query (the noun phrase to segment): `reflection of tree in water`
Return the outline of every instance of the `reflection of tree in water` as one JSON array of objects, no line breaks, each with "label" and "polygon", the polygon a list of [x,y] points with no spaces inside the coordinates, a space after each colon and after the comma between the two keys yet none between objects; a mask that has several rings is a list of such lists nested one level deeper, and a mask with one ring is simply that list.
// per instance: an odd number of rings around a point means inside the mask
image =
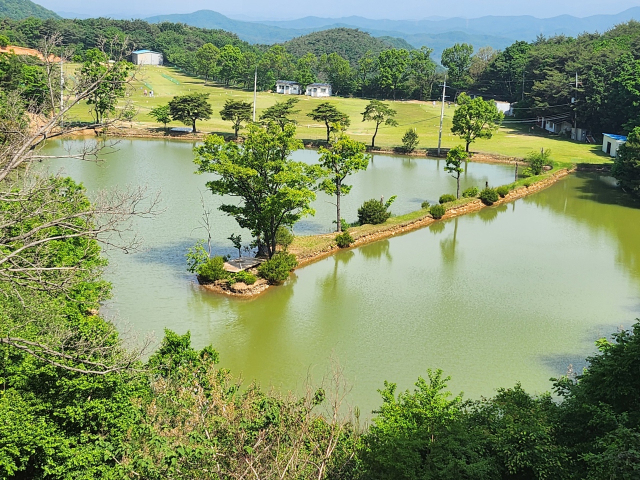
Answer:
[{"label": "reflection of tree in water", "polygon": [[445,222],[441,221],[436,221],[429,226],[429,229],[430,233],[437,235],[443,232],[445,228]]},{"label": "reflection of tree in water", "polygon": [[607,231],[618,243],[617,257],[616,261],[630,271],[635,278],[640,279],[640,202],[627,195],[618,188],[613,187],[607,179],[593,173],[578,172],[577,174],[569,176],[551,187],[524,199],[526,204],[533,204],[541,208],[547,208],[565,218],[569,218],[578,223],[586,226],[594,232]]},{"label": "reflection of tree in water", "polygon": [[486,224],[492,223],[498,216],[499,213],[507,211],[507,204],[502,204],[497,206],[486,208],[481,209],[478,213],[479,218]]},{"label": "reflection of tree in water", "polygon": [[361,247],[359,251],[364,258],[368,260],[378,260],[384,255],[388,261],[392,261],[392,257],[390,253],[390,244],[388,240],[381,240],[383,241],[378,241],[365,246]]},{"label": "reflection of tree in water", "polygon": [[346,266],[355,255],[352,250],[346,250],[348,251],[341,252],[333,256],[332,258],[334,262],[333,271],[318,281],[322,297],[331,302],[335,300],[337,294],[342,290],[340,287],[338,282],[340,277],[338,276],[339,265]]},{"label": "reflection of tree in water", "polygon": [[455,251],[457,243],[458,217],[454,218],[454,229],[453,236],[440,241],[440,246],[444,262],[452,265],[455,261]]},{"label": "reflection of tree in water", "polygon": [[417,162],[414,160],[410,158],[404,158],[403,156],[402,160],[402,164],[403,168],[408,169],[415,169],[417,166]]}]

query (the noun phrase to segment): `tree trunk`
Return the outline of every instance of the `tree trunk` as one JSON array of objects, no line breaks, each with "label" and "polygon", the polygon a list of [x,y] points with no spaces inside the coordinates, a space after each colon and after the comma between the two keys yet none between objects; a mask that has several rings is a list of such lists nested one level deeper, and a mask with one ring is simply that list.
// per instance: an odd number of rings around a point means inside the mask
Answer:
[{"label": "tree trunk", "polygon": [[469,150],[469,147],[471,142],[469,141],[467,141],[466,144],[466,151],[468,154]]},{"label": "tree trunk", "polygon": [[341,200],[341,182],[336,182],[337,190],[336,189],[336,194],[337,202],[336,200],[337,212],[337,231],[338,233],[342,232],[341,223],[340,198]]},{"label": "tree trunk", "polygon": [[457,193],[456,198],[459,199],[460,197],[460,172],[458,172],[457,179]]},{"label": "tree trunk", "polygon": [[192,128],[194,134],[195,132],[196,134],[196,120],[194,117],[193,122]]},{"label": "tree trunk", "polygon": [[379,126],[379,123],[376,123],[376,128],[373,136],[372,139],[371,149],[374,149],[375,147],[375,139],[377,135]]},{"label": "tree trunk", "polygon": [[238,138],[239,124],[234,124],[235,139],[237,140]]},{"label": "tree trunk", "polygon": [[326,121],[327,137],[327,141],[326,139],[327,145],[330,141],[330,125],[328,121]]}]

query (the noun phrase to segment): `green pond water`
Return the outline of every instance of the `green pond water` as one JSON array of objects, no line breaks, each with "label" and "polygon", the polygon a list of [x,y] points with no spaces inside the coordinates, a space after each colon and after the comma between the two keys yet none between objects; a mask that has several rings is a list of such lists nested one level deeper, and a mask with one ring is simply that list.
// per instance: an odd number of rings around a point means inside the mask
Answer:
[{"label": "green pond water", "polygon": [[[296,271],[287,283],[251,300],[228,298],[202,290],[185,270],[184,251],[204,234],[196,229],[201,214],[200,191],[215,220],[214,246],[217,253],[234,253],[227,236],[240,232],[234,221],[215,209],[221,201],[204,190],[205,176],[195,176],[190,143],[139,140],[123,142],[100,164],[63,160],[50,163],[51,171],[62,171],[85,184],[89,191],[142,184],[162,192],[164,212],[155,219],[134,222],[145,241],[143,252],[127,255],[111,251],[107,278],[113,283],[114,296],[102,310],[120,326],[144,334],[154,331],[159,342],[164,328],[191,333],[195,347],[211,344],[220,352],[222,364],[246,379],[287,390],[300,390],[309,374],[318,382],[334,360],[340,364],[353,389],[348,400],[366,414],[381,403],[377,391],[386,379],[408,389],[427,368],[441,368],[452,377],[450,388],[471,397],[494,394],[496,388],[513,386],[519,380],[531,393],[551,390],[549,378],[565,373],[569,364],[580,371],[597,338],[611,335],[620,325],[629,327],[640,311],[640,209],[615,188],[611,179],[593,174],[574,174],[536,195],[366,246],[345,251]],[[399,195],[391,210],[398,214],[417,209],[424,198],[434,202],[440,194],[455,190],[455,181],[444,173],[442,161],[376,155],[370,169],[353,177],[354,188],[344,205],[346,219],[355,219],[357,207],[366,199]],[[509,183],[513,175],[513,167],[468,163],[462,186]],[[334,211],[326,196],[316,200],[317,215],[298,224],[297,234],[331,231]],[[299,151],[295,157],[311,163],[318,156],[314,151]],[[62,149],[60,143],[49,146],[51,152]]]}]

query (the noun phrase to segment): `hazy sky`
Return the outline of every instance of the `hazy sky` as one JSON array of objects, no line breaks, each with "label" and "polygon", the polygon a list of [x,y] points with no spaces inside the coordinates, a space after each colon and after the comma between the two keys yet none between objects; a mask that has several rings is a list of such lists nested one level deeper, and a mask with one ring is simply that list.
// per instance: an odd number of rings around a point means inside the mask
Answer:
[{"label": "hazy sky", "polygon": [[128,15],[140,17],[171,13],[188,13],[202,9],[214,10],[227,15],[240,16],[257,19],[289,19],[307,16],[336,17],[356,15],[372,18],[405,19],[422,19],[430,16],[459,17],[472,18],[487,15],[532,15],[538,17],[549,17],[565,14],[581,17],[597,14],[613,14],[640,5],[640,0],[566,0],[562,2],[555,0],[459,0],[455,2],[444,2],[440,0],[327,0],[315,2],[260,0],[240,0],[230,1],[208,0],[183,0],[179,1],[159,0],[34,0],[38,3],[52,10],[88,14],[93,16],[108,15]]}]

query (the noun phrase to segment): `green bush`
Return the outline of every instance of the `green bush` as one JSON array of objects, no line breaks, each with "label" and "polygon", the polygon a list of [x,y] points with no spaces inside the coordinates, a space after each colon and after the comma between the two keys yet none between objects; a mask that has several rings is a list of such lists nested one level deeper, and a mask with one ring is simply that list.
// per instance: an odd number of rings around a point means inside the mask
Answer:
[{"label": "green bush", "polygon": [[479,197],[485,205],[491,205],[500,199],[496,189],[488,187],[490,188],[486,188],[480,192]]},{"label": "green bush", "polygon": [[342,248],[346,248],[350,246],[354,241],[354,240],[351,235],[346,231],[341,232],[343,233],[338,234],[335,238],[336,243],[338,247]]},{"label": "green bush", "polygon": [[496,192],[498,193],[500,197],[504,198],[509,192],[510,190],[508,186],[504,185],[497,188],[496,187]]},{"label": "green bush", "polygon": [[282,247],[282,248],[286,252],[293,241],[294,235],[290,229],[281,225],[277,230],[275,236],[276,244]]},{"label": "green bush", "polygon": [[415,129],[411,128],[407,130],[402,138],[403,147],[403,151],[407,153],[412,153],[415,149],[419,143],[419,138],[417,133]]},{"label": "green bush", "polygon": [[387,209],[387,205],[381,204],[379,200],[372,199],[363,203],[363,204],[358,210],[358,220],[360,225],[369,224],[374,225],[384,223],[391,215]]},{"label": "green bush", "polygon": [[454,195],[450,194],[442,194],[439,199],[439,203],[442,204],[452,202],[456,200],[456,198]]},{"label": "green bush", "polygon": [[430,205],[430,203],[426,200],[422,202],[421,207],[423,209],[429,209]]},{"label": "green bush", "polygon": [[214,282],[218,280],[224,279],[229,277],[229,273],[224,268],[224,258],[220,256],[216,256],[209,259],[199,267],[197,273],[200,279],[206,282]]},{"label": "green bush", "polygon": [[297,263],[295,255],[284,252],[278,252],[267,261],[258,267],[258,275],[266,280],[271,284],[276,284],[281,283],[287,279],[290,273],[297,265]]},{"label": "green bush", "polygon": [[551,155],[551,150],[547,149],[549,150],[538,152],[531,152],[524,158],[529,165],[530,166],[523,171],[523,176],[527,177],[530,176],[534,176],[542,174],[544,170],[544,166],[552,166],[553,162],[550,157]]},{"label": "green bush", "polygon": [[526,188],[528,188],[535,182],[531,179],[528,179],[524,181],[523,184]]},{"label": "green bush", "polygon": [[441,204],[436,204],[432,206],[431,206],[429,211],[431,215],[434,219],[439,219],[443,217],[446,212],[446,208]]},{"label": "green bush", "polygon": [[475,187],[470,187],[463,191],[462,193],[462,197],[467,198],[475,197],[479,194],[479,190],[478,188],[474,186]]},{"label": "green bush", "polygon": [[253,274],[249,272],[245,271],[241,271],[234,274],[234,278],[236,282],[241,282],[246,284],[247,285],[251,285],[255,283],[257,279],[257,277]]}]

